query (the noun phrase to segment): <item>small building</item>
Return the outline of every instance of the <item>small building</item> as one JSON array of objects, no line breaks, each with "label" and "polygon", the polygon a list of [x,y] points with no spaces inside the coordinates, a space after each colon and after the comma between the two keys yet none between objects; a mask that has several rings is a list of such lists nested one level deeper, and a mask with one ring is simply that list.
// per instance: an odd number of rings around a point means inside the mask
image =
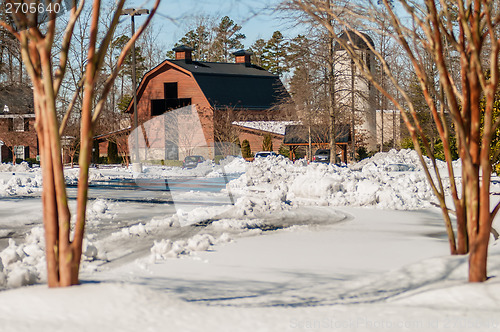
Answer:
[{"label": "small building", "polygon": [[[330,132],[328,126],[311,126],[309,127],[305,125],[287,125],[285,131],[283,144],[289,148],[290,152],[290,159],[294,160],[297,156],[297,151],[300,149],[308,149],[310,143],[313,153],[318,149],[329,149],[330,145]],[[349,125],[336,125],[336,137],[335,135],[337,150],[337,155],[340,148],[341,158],[342,162],[347,163],[347,146],[351,139],[351,134]]]},{"label": "small building", "polygon": [[0,85],[0,162],[12,161],[14,156],[18,160],[24,160],[30,158],[36,158],[38,154],[38,142],[35,127],[35,120],[33,94],[31,87],[24,85],[15,84],[11,85]]},{"label": "small building", "polygon": [[[290,120],[277,106],[289,97],[279,77],[250,62],[250,57],[252,53],[244,50],[234,52],[235,63],[220,63],[196,61],[192,59],[192,48],[185,46],[175,47],[175,60],[166,60],[145,74],[137,88],[137,111],[138,123],[141,128],[138,132],[137,144],[144,145],[143,149],[155,146],[153,154],[149,153],[149,159],[173,159],[182,160],[187,154],[197,154],[209,159],[228,153],[223,151],[225,144],[236,144],[244,139],[240,137],[241,127],[232,123],[243,121],[273,121]],[[245,139],[252,135],[262,139],[266,131],[258,130],[245,130]],[[133,117],[133,102],[126,111]],[[185,111],[174,113],[170,111],[188,106]],[[149,122],[160,115],[165,118]],[[168,126],[169,133],[158,134],[159,131],[166,131]],[[192,133],[196,128],[201,128],[199,133]],[[140,159],[146,158],[146,154],[141,154]],[[166,152],[161,156],[162,149]],[[146,133],[147,128],[152,133]],[[188,135],[191,142],[187,142]],[[129,139],[129,143],[135,141]]]}]

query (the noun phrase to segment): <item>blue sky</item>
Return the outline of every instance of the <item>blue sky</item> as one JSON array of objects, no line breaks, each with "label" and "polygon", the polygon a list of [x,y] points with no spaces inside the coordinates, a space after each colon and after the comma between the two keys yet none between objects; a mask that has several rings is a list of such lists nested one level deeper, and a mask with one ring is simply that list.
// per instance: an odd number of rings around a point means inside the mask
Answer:
[{"label": "blue sky", "polygon": [[[260,38],[269,39],[274,31],[279,30],[286,36],[294,37],[291,35],[298,33],[291,31],[289,27],[290,23],[282,20],[278,14],[273,12],[271,8],[280,2],[280,0],[162,0],[157,15],[154,20],[155,24],[160,27],[162,32],[161,39],[170,47],[182,37],[186,31],[184,25],[190,22],[189,18],[198,15],[209,15],[221,18],[226,15],[242,26],[241,32],[247,36],[243,42],[247,49],[256,39]],[[143,7],[150,8],[152,2],[148,1]],[[136,23],[140,25],[140,20],[138,17]]]}]

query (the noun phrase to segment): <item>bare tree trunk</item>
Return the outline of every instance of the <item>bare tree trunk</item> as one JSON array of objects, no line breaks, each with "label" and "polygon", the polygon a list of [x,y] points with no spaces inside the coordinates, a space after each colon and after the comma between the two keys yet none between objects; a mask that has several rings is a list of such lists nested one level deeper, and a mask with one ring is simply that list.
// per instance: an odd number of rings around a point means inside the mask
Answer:
[{"label": "bare tree trunk", "polygon": [[[365,3],[362,7],[355,4],[341,5],[332,10],[330,1],[314,0],[288,0],[297,8],[303,11],[329,30],[332,36],[336,37],[331,25],[331,16],[362,40],[377,58],[388,80],[402,96],[401,102],[389,92],[386,84],[377,80],[357,53],[353,45],[337,37],[336,41],[347,51],[363,75],[398,109],[408,129],[428,181],[439,203],[443,216],[452,254],[469,252],[469,282],[479,282],[487,279],[487,269],[488,245],[492,222],[500,208],[500,203],[490,210],[490,194],[492,138],[500,128],[500,120],[493,115],[500,74],[499,58],[500,50],[500,16],[488,0],[457,1],[451,6],[449,1],[427,0],[423,2],[399,0],[401,6],[411,18],[412,25],[405,24],[395,12],[390,0],[382,0],[377,3],[384,5],[382,12],[375,2]],[[373,42],[365,32],[371,29],[375,32],[390,31],[389,37],[402,48],[416,75],[437,132],[442,143],[447,166],[449,185],[445,184],[434,154],[435,135],[427,136],[415,111],[415,104],[408,95],[403,84],[396,79],[397,74],[388,64],[382,52],[375,50]],[[455,132],[462,169],[462,189],[460,193],[453,166],[448,119],[451,119]],[[460,62],[460,78],[446,60],[447,46],[453,50]],[[456,212],[457,245],[450,213]],[[448,208],[446,198],[450,191],[455,211]],[[428,64],[423,58],[427,56],[434,70],[430,74],[426,69]],[[428,151],[429,166],[423,154]],[[437,84],[442,91],[437,94]]]},{"label": "bare tree trunk", "polygon": [[[68,286],[78,284],[78,273],[82,253],[88,185],[88,171],[90,159],[92,132],[115,78],[128,50],[150,21],[159,3],[157,0],[152,14],[147,18],[145,23],[124,47],[117,62],[116,68],[108,78],[96,106],[92,105],[93,98],[96,93],[95,86],[106,51],[111,41],[114,30],[120,16],[124,1],[120,2],[114,15],[112,27],[106,34],[97,50],[97,30],[99,22],[100,0],[94,0],[89,51],[88,56],[82,116],[81,132],[82,144],[80,150],[80,174],[77,199],[77,217],[73,242],[70,238],[70,215],[63,170],[63,163],[61,153],[61,133],[64,129],[65,121],[60,125],[57,118],[56,101],[66,69],[71,39],[75,23],[84,7],[81,1],[79,7],[71,9],[70,18],[62,43],[59,55],[59,66],[53,73],[52,50],[55,33],[55,16],[48,22],[42,31],[22,12],[14,13],[16,22],[29,22],[33,27],[19,31],[13,26],[1,21],[1,25],[20,41],[22,57],[33,85],[36,122],[35,126],[38,136],[41,158],[43,182],[42,202],[46,244],[47,278],[49,287]],[[72,103],[65,116],[69,115],[74,104]]]},{"label": "bare tree trunk", "polygon": [[[333,18],[329,11],[327,14],[328,33],[328,60],[327,58],[328,68],[327,79],[329,90],[328,106],[330,118],[330,163],[336,163],[336,153],[337,149],[336,142],[336,114],[335,87],[334,58],[334,42],[335,40],[333,35]],[[327,0],[327,5],[330,10],[331,7],[331,0]]]}]

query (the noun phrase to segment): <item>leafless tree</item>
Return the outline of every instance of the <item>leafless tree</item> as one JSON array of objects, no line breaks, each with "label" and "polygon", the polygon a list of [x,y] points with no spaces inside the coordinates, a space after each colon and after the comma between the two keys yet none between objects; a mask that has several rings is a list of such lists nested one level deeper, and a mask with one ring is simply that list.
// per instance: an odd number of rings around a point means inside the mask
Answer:
[{"label": "leafless tree", "polygon": [[[410,17],[410,21],[404,23],[392,6],[392,1],[382,0],[383,13],[375,2],[354,2],[348,7],[342,8],[351,20],[339,16],[322,0],[294,0],[295,4],[319,23],[328,28],[330,22],[325,22],[324,13],[328,12],[347,29],[353,31],[360,38],[366,38],[362,31],[370,30],[376,33],[382,31],[380,16],[384,16],[388,36],[402,47],[415,73],[443,145],[450,185],[451,197],[455,209],[450,209],[445,196],[448,189],[434,156],[429,154],[431,162],[430,167],[423,156],[423,150],[431,151],[430,143],[423,130],[412,101],[404,87],[396,78],[396,74],[379,51],[371,47],[389,81],[395,86],[403,101],[399,100],[382,85],[359,57],[349,42],[337,39],[350,54],[360,70],[399,110],[409,131],[428,180],[439,202],[444,218],[452,254],[464,254],[469,252],[469,282],[480,282],[487,279],[487,254],[492,222],[500,208],[500,204],[490,209],[490,184],[492,168],[490,158],[492,137],[500,124],[493,116],[495,97],[499,81],[499,16],[492,2],[487,0],[450,1],[446,0],[427,0],[420,2],[401,0],[397,1]],[[461,166],[462,189],[460,192],[456,171],[453,167],[450,144],[449,118],[456,134]],[[446,56],[452,52],[459,60],[459,76],[454,74]],[[423,62],[424,51],[436,69],[436,75],[431,77]],[[456,214],[456,236],[453,229],[450,213]],[[330,29],[331,36],[337,37],[337,32]],[[351,22],[362,23],[355,27]]]},{"label": "leafless tree", "polygon": [[[75,24],[83,9],[85,1],[73,2],[68,23],[65,29],[58,56],[59,62],[55,70],[52,63],[57,19],[53,10],[43,29],[37,24],[37,15],[19,12],[12,14],[15,25],[2,20],[0,24],[6,29],[19,41],[23,61],[33,85],[36,121],[36,125],[41,155],[43,186],[42,200],[46,247],[47,275],[49,287],[67,286],[79,284],[78,275],[82,251],[82,245],[85,225],[88,190],[89,169],[92,147],[93,129],[102,110],[107,96],[129,49],[150,21],[159,3],[157,0],[151,13],[144,24],[123,48],[114,71],[107,77],[103,89],[99,92],[100,99],[94,104],[95,89],[104,61],[107,50],[112,40],[114,29],[118,23],[125,0],[118,2],[110,27],[99,42],[98,37],[101,1],[95,0],[91,4],[91,14],[88,46],[85,52],[86,56],[84,76],[76,82],[83,81],[83,94],[80,125],[81,139],[79,158],[80,169],[77,193],[76,219],[73,236],[71,239],[71,218],[69,209],[61,155],[61,137],[66,121],[59,124],[56,103],[67,68],[68,60]],[[70,107],[66,113],[72,112]]]}]

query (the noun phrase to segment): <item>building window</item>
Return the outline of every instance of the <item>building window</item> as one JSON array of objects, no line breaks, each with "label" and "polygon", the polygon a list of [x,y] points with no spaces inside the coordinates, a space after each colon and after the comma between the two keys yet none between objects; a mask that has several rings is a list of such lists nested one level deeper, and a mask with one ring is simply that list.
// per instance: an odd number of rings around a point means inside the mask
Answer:
[{"label": "building window", "polygon": [[25,147],[23,146],[14,146],[14,154],[16,159],[25,159]]},{"label": "building window", "polygon": [[164,83],[164,98],[167,99],[177,99],[178,97],[178,86],[177,82],[172,82],[174,83]]},{"label": "building window", "polygon": [[12,127],[11,127],[9,123],[9,129],[12,128],[12,130],[12,131],[21,132],[27,131],[28,127],[28,119],[25,119],[21,117],[16,117],[12,119]]},{"label": "building window", "polygon": [[167,99],[159,99],[151,100],[151,116],[157,116],[162,114],[168,111],[191,105],[192,103],[191,98],[171,98]]}]

